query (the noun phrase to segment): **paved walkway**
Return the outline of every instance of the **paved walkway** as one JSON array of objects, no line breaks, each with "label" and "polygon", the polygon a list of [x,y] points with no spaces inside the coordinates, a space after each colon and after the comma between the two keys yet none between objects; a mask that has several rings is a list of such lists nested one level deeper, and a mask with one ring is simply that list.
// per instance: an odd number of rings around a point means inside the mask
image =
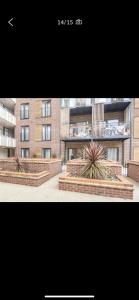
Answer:
[{"label": "paved walkway", "polygon": [[134,202],[139,202],[139,183],[136,182],[130,179],[128,180],[133,183],[135,187],[134,195],[134,199],[132,200],[126,200],[118,198],[107,197],[85,194],[66,191],[62,191],[58,189],[58,180],[59,174],[51,179],[47,182],[38,187],[33,187],[14,184],[4,183],[0,182],[0,202],[131,202],[136,201]]}]

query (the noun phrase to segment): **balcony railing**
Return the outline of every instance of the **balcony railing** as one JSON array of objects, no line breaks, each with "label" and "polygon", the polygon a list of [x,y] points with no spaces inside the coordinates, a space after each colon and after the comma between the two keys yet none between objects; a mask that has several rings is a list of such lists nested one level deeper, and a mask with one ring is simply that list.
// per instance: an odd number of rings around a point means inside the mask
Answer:
[{"label": "balcony railing", "polygon": [[0,146],[5,147],[13,148],[16,147],[16,139],[14,138],[2,135],[0,135]]},{"label": "balcony railing", "polygon": [[1,119],[5,122],[7,122],[14,126],[16,125],[16,120],[15,116],[11,113],[5,108],[1,105],[0,106],[0,119]]},{"label": "balcony railing", "polygon": [[70,108],[83,107],[92,106],[92,103],[96,104],[100,103],[109,104],[121,102],[131,102],[132,98],[64,98],[62,99],[61,100],[61,106],[62,108],[66,107]]},{"label": "balcony railing", "polygon": [[91,106],[92,104],[92,99],[90,98],[65,98],[64,100],[64,97],[61,101],[61,107],[64,107],[62,108],[66,107],[73,108],[80,107],[84,107]]},{"label": "balcony railing", "polygon": [[102,103],[106,104],[110,104],[120,102],[131,102],[131,99],[133,98],[95,98],[95,104]]},{"label": "balcony railing", "polygon": [[130,123],[120,123],[119,121],[118,125],[113,123],[114,124],[107,124],[107,122],[96,122],[93,126],[91,125],[84,125],[78,126],[74,125],[70,125],[70,132],[69,136],[70,138],[74,138],[93,137],[102,137],[100,138],[107,137],[112,137],[125,136],[129,136],[130,134]]},{"label": "balcony railing", "polygon": [[76,137],[74,138],[78,137],[76,138],[83,137],[91,137],[92,135],[92,125],[86,125],[78,126],[70,125],[70,137]]},{"label": "balcony railing", "polygon": [[109,124],[106,122],[96,122],[93,126],[93,131],[92,129],[93,136],[104,137],[111,137],[126,136],[130,136],[130,123],[119,122],[118,124],[114,123]]}]

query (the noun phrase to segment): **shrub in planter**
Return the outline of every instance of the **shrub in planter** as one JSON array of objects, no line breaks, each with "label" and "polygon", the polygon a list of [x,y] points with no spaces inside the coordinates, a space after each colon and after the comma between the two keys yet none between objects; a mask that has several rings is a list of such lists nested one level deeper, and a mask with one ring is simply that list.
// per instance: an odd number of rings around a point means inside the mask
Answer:
[{"label": "shrub in planter", "polygon": [[90,146],[84,146],[85,154],[85,155],[87,162],[85,167],[81,175],[82,176],[86,178],[97,179],[106,179],[108,176],[107,167],[103,165],[103,160],[105,159],[104,154],[104,148],[102,145],[95,142],[92,142],[88,145]]},{"label": "shrub in planter", "polygon": [[23,167],[18,156],[17,155],[15,159],[17,167],[16,168],[18,172],[25,172]]}]

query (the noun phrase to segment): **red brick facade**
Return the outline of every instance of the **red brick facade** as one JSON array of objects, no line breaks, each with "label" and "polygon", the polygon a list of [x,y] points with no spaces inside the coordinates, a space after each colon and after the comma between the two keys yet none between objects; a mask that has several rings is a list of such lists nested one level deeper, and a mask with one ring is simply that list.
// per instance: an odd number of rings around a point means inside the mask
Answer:
[{"label": "red brick facade", "polygon": [[[40,103],[44,100],[48,100],[48,98],[17,98],[16,103],[16,108],[15,112],[17,120],[16,133],[17,147],[16,152],[19,157],[21,156],[21,148],[29,148],[29,157],[31,158],[35,156],[40,158],[42,155],[43,148],[51,149],[51,155],[55,153],[57,158],[61,158],[66,161],[69,159],[69,149],[81,149],[82,145],[90,143],[84,140],[86,139],[82,139],[82,141],[75,140],[74,142],[69,139],[68,141],[64,140],[61,136],[66,136],[67,132],[69,135],[69,125],[86,121],[90,124],[92,124],[92,113],[87,114],[75,115],[71,115],[67,110],[67,114],[63,115],[62,116],[61,111],[60,102],[61,98],[51,98],[51,116],[46,118],[45,118],[40,115],[36,114],[36,107],[39,107],[37,103]],[[114,120],[118,119],[120,123],[121,122],[128,123],[131,118],[131,139],[120,140],[102,140],[98,141],[106,148],[117,148],[117,157],[118,161],[122,164],[126,164],[129,159],[139,159],[139,136],[135,132],[135,128],[134,119],[138,122],[139,118],[139,106],[138,104],[139,98],[135,98],[137,99],[132,99],[131,104],[128,105],[125,110],[120,111],[116,111],[104,112],[104,121],[109,120]],[[41,134],[41,126],[46,124],[51,125],[51,141],[42,141]],[[28,142],[21,142],[20,138],[21,130],[21,126],[30,126],[30,137]],[[29,119],[21,120],[20,117],[20,106],[24,103],[29,103]],[[61,121],[62,118],[66,118],[65,121]],[[38,138],[36,138],[36,133],[37,131]]]},{"label": "red brick facade", "polygon": [[[61,157],[60,148],[61,147],[60,142],[60,101],[56,98],[49,99],[51,100],[51,116],[49,117],[43,117],[36,114],[37,108],[38,110],[37,103],[41,108],[41,104],[42,100],[46,100],[49,98],[17,98],[16,103],[16,110],[15,112],[17,120],[16,133],[17,145],[16,152],[19,157],[21,157],[21,148],[29,148],[29,157],[31,158],[35,155],[38,157],[42,157],[42,149],[45,148],[51,149],[51,155],[55,152],[58,158],[60,158]],[[49,141],[42,141],[41,132],[39,137],[37,141],[36,139],[36,135],[35,131],[37,130],[37,125],[40,129],[42,127],[41,126],[46,124],[51,125],[51,140]],[[29,103],[29,119],[20,120],[20,105],[25,103]],[[29,141],[24,141],[22,142],[20,137],[21,133],[21,126],[29,126]]]}]

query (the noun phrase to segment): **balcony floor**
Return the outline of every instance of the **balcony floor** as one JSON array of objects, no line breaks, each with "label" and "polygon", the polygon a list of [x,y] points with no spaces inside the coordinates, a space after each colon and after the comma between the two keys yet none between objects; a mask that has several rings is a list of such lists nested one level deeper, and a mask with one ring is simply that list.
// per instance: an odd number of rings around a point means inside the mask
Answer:
[{"label": "balcony floor", "polygon": [[92,141],[90,140],[99,141],[113,141],[126,140],[130,138],[130,136],[126,136],[125,134],[125,136],[121,135],[122,136],[118,135],[120,136],[112,136],[98,137],[94,136],[96,137],[91,136],[93,137],[75,137],[63,138],[62,141],[71,141],[69,142],[73,141],[71,142],[84,141]]}]

